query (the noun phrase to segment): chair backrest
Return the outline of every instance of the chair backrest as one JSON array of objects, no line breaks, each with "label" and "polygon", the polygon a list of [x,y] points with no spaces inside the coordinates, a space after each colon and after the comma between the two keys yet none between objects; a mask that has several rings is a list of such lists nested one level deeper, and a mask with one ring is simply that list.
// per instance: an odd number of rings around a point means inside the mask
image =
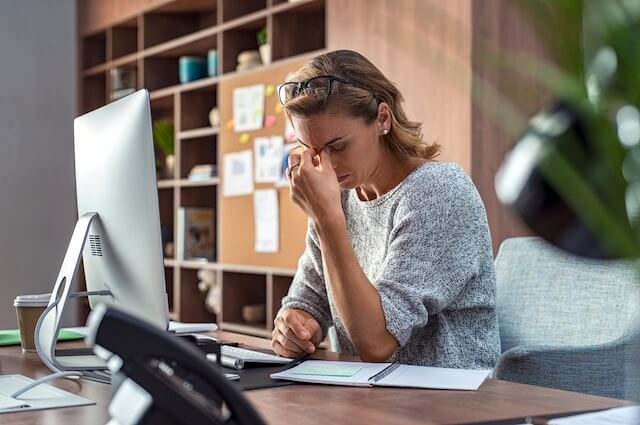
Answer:
[{"label": "chair backrest", "polygon": [[495,261],[497,285],[497,308],[502,347],[503,351],[518,345],[582,346],[610,342],[621,336],[632,327],[636,320],[640,295],[640,264],[629,261],[594,261],[570,255],[555,248],[538,237],[520,237],[504,240]]}]

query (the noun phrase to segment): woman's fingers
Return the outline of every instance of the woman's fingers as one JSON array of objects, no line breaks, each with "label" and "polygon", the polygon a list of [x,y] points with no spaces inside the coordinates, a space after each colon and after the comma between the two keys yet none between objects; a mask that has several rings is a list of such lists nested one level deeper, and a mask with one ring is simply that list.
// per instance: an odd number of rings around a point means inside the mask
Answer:
[{"label": "woman's fingers", "polygon": [[280,344],[281,343],[276,340],[275,339],[272,343],[272,347],[275,352],[279,355],[284,357],[293,358],[297,357],[296,353],[287,349]]},{"label": "woman's fingers", "polygon": [[[275,328],[279,332],[276,336],[284,347],[293,351],[306,352],[312,353],[311,352],[315,351],[315,346],[309,339],[312,335],[301,325],[301,329],[294,329],[283,320],[275,324]],[[306,332],[309,338],[303,338],[298,334]]]}]

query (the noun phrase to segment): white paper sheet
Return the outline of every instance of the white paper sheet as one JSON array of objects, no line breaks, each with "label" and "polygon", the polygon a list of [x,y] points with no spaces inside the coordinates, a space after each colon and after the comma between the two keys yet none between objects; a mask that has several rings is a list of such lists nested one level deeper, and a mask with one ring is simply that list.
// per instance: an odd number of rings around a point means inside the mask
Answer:
[{"label": "white paper sheet", "polygon": [[399,387],[425,388],[440,389],[465,390],[477,390],[491,372],[490,370],[473,370],[446,368],[406,365],[402,365],[392,373],[379,381],[375,385]]},{"label": "white paper sheet", "polygon": [[637,425],[640,421],[640,406],[626,406],[628,407],[615,408],[593,413],[582,414],[574,416],[554,419],[549,422],[550,425]]},{"label": "white paper sheet", "polygon": [[279,247],[279,221],[278,200],[277,191],[274,189],[264,189],[254,191],[254,208],[255,230],[255,251],[258,252],[270,253],[277,252]]},{"label": "white paper sheet", "polygon": [[224,183],[223,192],[224,196],[234,196],[247,195],[252,193],[254,189],[253,179],[252,156],[251,150],[245,150],[239,152],[229,153],[224,156]]},{"label": "white paper sheet", "polygon": [[280,165],[280,172],[279,177],[276,183],[276,187],[288,187],[289,183],[288,179],[286,175],[286,171],[288,164],[288,159],[291,152],[300,145],[296,143],[288,143],[283,145],[281,158]]},{"label": "white paper sheet", "polygon": [[262,83],[257,85],[241,87],[234,89],[233,94],[233,119],[235,132],[239,132],[257,130],[263,128],[264,115],[265,87]]},{"label": "white paper sheet", "polygon": [[259,137],[254,140],[255,172],[255,181],[258,183],[274,183],[279,180],[283,146],[283,136],[273,136],[271,137]]},{"label": "white paper sheet", "polygon": [[19,412],[44,409],[76,406],[91,405],[96,404],[92,400],[79,396],[52,386],[48,384],[42,384],[22,394],[17,401],[7,396],[33,382],[34,380],[22,375],[15,374],[13,375],[0,375],[0,413]]}]

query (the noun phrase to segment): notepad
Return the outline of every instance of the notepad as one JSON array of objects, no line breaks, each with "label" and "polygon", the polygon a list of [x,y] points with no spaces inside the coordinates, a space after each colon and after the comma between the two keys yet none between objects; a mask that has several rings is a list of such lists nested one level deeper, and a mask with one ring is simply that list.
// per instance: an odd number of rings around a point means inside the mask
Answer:
[{"label": "notepad", "polygon": [[0,414],[5,413],[54,408],[78,406],[91,405],[95,404],[95,402],[47,384],[42,384],[26,392],[17,398],[10,397],[14,392],[34,381],[32,379],[21,375],[0,375]]},{"label": "notepad", "polygon": [[[0,346],[11,345],[19,345],[21,342],[20,334],[19,330],[16,329],[12,330],[0,330]],[[72,330],[61,329],[59,332],[58,341],[67,340],[75,340],[84,338],[85,335],[79,332]]]},{"label": "notepad", "polygon": [[336,385],[369,387],[374,386],[459,390],[477,390],[492,370],[472,370],[406,365],[395,363],[340,362],[336,361],[307,360],[294,367],[269,375],[274,379],[280,379],[301,382]]}]

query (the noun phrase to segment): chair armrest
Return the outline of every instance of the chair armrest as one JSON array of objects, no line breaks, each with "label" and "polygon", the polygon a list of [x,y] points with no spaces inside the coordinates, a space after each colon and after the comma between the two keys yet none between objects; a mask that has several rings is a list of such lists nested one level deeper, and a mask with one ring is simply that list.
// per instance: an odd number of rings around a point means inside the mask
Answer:
[{"label": "chair armrest", "polygon": [[609,343],[586,346],[516,346],[504,352],[499,359],[493,374],[494,378],[529,384],[618,398],[632,398],[635,392],[640,386],[639,374],[640,362],[632,353],[634,347],[631,335],[626,335]]}]

